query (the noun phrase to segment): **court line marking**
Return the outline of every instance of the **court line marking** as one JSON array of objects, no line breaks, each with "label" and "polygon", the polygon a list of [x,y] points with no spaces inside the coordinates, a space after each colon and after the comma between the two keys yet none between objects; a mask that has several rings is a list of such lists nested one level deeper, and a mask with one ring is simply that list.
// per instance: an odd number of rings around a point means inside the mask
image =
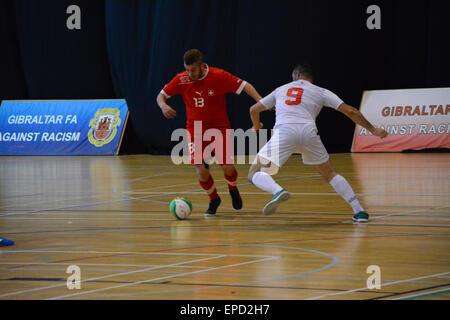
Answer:
[{"label": "court line marking", "polygon": [[412,295],[394,299],[391,300],[412,300],[415,298],[420,298],[439,295],[447,293],[450,293],[450,289],[448,288],[444,289],[429,292]]},{"label": "court line marking", "polygon": [[[6,218],[3,220],[18,220],[22,221],[31,220],[66,220],[99,221],[97,220],[106,221],[165,221],[169,221],[176,222],[173,218],[167,217],[169,218],[129,218],[105,217],[101,218],[69,217],[50,217],[28,218],[15,217],[11,218]],[[269,220],[257,217],[254,219],[239,219],[227,220],[233,222],[253,222],[258,221],[265,222],[269,221],[274,222],[291,222],[289,223],[298,222],[306,222],[303,220],[277,220],[273,219]],[[326,219],[343,219],[343,217],[326,217]],[[323,217],[305,216],[302,218],[321,218]],[[44,226],[47,227],[51,227],[54,225]],[[168,214],[163,214],[166,216]],[[193,220],[190,221],[193,222]]]},{"label": "court line marking", "polygon": [[[90,193],[80,197],[62,199],[52,200],[48,200],[32,201],[24,204],[24,206],[32,205],[35,206],[36,204],[49,203],[53,203],[68,201],[80,200],[88,198],[95,198],[95,197],[100,195],[101,197],[101,194],[94,194]],[[145,168],[145,170],[153,170],[151,169],[160,170],[162,166],[163,167],[168,167],[170,166],[166,166],[158,165],[160,166],[154,168],[148,167],[150,168]],[[9,204],[11,205],[0,206],[0,210],[1,210],[17,205],[15,204]],[[174,172],[170,174],[174,174],[177,172]],[[54,179],[50,179],[52,180],[56,180],[56,178]],[[17,196],[15,197],[21,197],[19,196],[21,195]],[[147,176],[148,177],[143,177],[145,178],[149,177]]]},{"label": "court line marking", "polygon": [[[36,210],[29,210],[21,212],[15,212],[3,214],[0,214],[0,217],[15,215],[36,214],[48,211],[65,210],[65,209],[76,208],[95,206],[100,205],[117,203],[122,202],[129,201],[129,199],[123,199],[123,196],[122,199],[115,200],[90,203],[86,203],[82,204],[66,206],[62,207],[42,209]],[[131,180],[132,182],[158,176],[176,174],[176,172],[163,172],[165,173],[161,173],[149,176],[142,177]]]},{"label": "court line marking", "polygon": [[[76,265],[81,266],[102,266],[125,267],[157,267],[162,265],[157,265],[135,264],[105,264],[85,263],[76,263]],[[0,265],[14,265],[16,264],[29,265],[60,266],[68,266],[70,263],[63,263],[41,262],[0,262]],[[209,267],[203,266],[174,266],[170,268],[207,268]],[[38,269],[28,268],[26,269],[20,269],[20,271],[36,270]],[[9,271],[17,269],[10,269],[4,269]],[[58,270],[56,269],[47,269],[50,270]]]},{"label": "court line marking", "polygon": [[367,201],[360,200],[361,203],[370,207],[377,207],[386,208],[386,209],[399,207],[402,208],[407,208],[409,209],[414,208],[418,208],[427,209],[431,207],[428,205],[412,205],[404,204],[406,205],[398,204],[380,204],[370,203]]},{"label": "court line marking", "polygon": [[[311,214],[316,216],[320,215],[336,215],[347,216],[353,214],[350,212],[338,212],[332,211],[322,212],[302,211],[281,210],[276,213],[280,215],[264,216],[259,216],[268,219],[293,218],[305,217],[304,214]],[[167,216],[169,214],[161,212],[164,210],[150,210],[143,212],[123,213],[112,213],[107,210],[102,210],[106,213],[96,212],[95,215],[101,217],[105,218],[112,217],[124,217],[128,218],[136,216],[140,217]],[[40,214],[55,214],[65,217],[61,219],[67,219],[71,218],[70,215],[85,216],[91,216],[96,211],[72,210],[57,212],[44,212]],[[400,212],[396,212],[391,214],[394,216],[398,215],[402,217],[429,218],[445,218],[450,219],[450,215],[442,215],[442,213],[437,213],[437,215],[429,214],[413,214]],[[246,210],[251,211],[256,210],[260,211],[259,209],[249,208],[238,214],[239,217],[247,217],[255,218],[255,213],[245,213]],[[371,212],[371,216],[384,216],[387,214],[383,211],[378,212]],[[5,217],[5,219],[40,219],[40,217],[36,218],[15,217]],[[229,213],[235,213],[235,211],[228,210],[223,212],[224,214]],[[235,215],[230,215],[230,218],[237,216]],[[289,214],[296,214],[294,215],[287,215]],[[225,214],[223,217],[227,217]],[[430,210],[435,210],[434,208]],[[128,211],[120,211],[124,212]]]},{"label": "court line marking", "polygon": [[[220,273],[206,272],[203,274],[208,275],[234,276],[251,277],[270,277],[271,275],[248,274],[238,273]],[[55,265],[57,267],[61,265],[65,265],[65,268],[30,268],[24,269],[20,271],[49,271],[58,272],[65,271],[68,264],[52,264],[51,263],[45,266]],[[110,270],[94,269],[86,269],[86,268],[82,270],[84,274],[89,273],[107,273],[105,272],[117,273],[124,272],[121,270],[116,270],[108,269]],[[178,274],[183,271],[145,271],[141,273],[160,274]],[[168,268],[177,268],[200,269],[204,269],[211,268],[208,266],[176,266]],[[0,270],[5,271],[11,271],[11,269],[5,268],[0,268]],[[149,267],[157,267],[162,265],[146,265]],[[5,281],[14,281],[9,279],[0,279],[0,280]],[[81,266],[84,264],[77,264],[77,266]],[[0,264],[8,264],[6,263],[0,263]],[[44,263],[39,265],[45,265]],[[111,266],[116,266],[114,265],[108,265]]]},{"label": "court line marking", "polygon": [[[167,213],[162,213],[161,210],[133,211],[126,213],[124,213],[129,211],[115,210],[117,212],[111,212],[114,210],[97,210],[96,216],[103,217],[127,217],[127,218],[136,216],[140,217],[167,216]],[[272,215],[274,216],[264,216],[265,219],[277,219],[281,217],[286,218],[299,218],[299,215],[304,218],[303,214],[311,214],[316,216],[319,215],[339,215],[346,216],[352,214],[351,212],[321,211],[308,211],[300,210],[296,211],[286,210],[277,211],[281,216]],[[450,219],[450,215],[445,215],[445,213],[436,212],[437,215],[423,214],[422,215],[418,214],[405,213],[402,211],[393,213],[390,215],[394,216],[422,218],[443,218]],[[66,210],[68,211],[56,212],[43,212],[40,214],[57,214],[70,219],[69,215],[92,216],[92,212],[96,210],[84,211],[86,210]],[[242,217],[250,217],[254,218],[256,214],[250,213],[244,213],[246,210],[251,211],[255,210],[260,211],[260,209],[247,208],[237,216]],[[371,211],[371,216],[385,216],[388,209],[376,212]],[[435,210],[440,210],[441,207],[435,208],[430,208],[428,207],[415,210],[414,212],[419,212]],[[4,219],[21,219],[21,217],[7,217]],[[235,213],[234,209],[222,212],[225,213]],[[288,216],[289,213],[296,214],[292,216]],[[33,219],[34,218],[23,218],[24,219]],[[229,216],[230,218],[237,215]]]},{"label": "court line marking", "polygon": [[[148,176],[132,179],[121,183],[117,185],[113,188],[113,192],[123,195],[123,192],[119,191],[119,189],[137,181],[143,180],[155,177],[157,175]],[[281,175],[279,181],[284,181],[297,180],[310,178],[321,177],[318,175],[309,175],[296,177],[292,177],[292,175]],[[190,185],[198,185],[198,181],[193,183],[183,184],[175,184],[167,186],[159,186],[153,187],[146,190],[151,190],[168,187],[176,187]],[[194,189],[189,191],[202,193],[205,191],[202,189]],[[215,179],[216,182],[226,183],[225,179]],[[244,184],[239,184],[239,186],[252,186],[252,183],[246,183]],[[177,190],[172,192],[164,192],[167,194],[179,193]],[[217,189],[224,189],[229,187],[225,186],[217,187]],[[171,171],[170,174],[177,174],[177,171]],[[157,176],[162,176],[166,175],[166,173],[162,173]]]},{"label": "court line marking", "polygon": [[95,206],[107,204],[111,204],[129,201],[128,199],[120,199],[118,200],[108,201],[92,203],[87,203],[83,204],[66,206],[62,207],[50,208],[35,210],[30,210],[18,212],[13,212],[4,214],[0,214],[0,217],[4,217],[16,215],[38,214],[43,213],[50,211],[55,211],[69,209],[74,208],[78,208]]},{"label": "court line marking", "polygon": [[[157,278],[140,281],[110,287],[91,290],[67,295],[49,298],[45,300],[58,300],[76,296],[81,295],[89,294],[91,293],[114,289],[131,286],[133,285],[151,282],[167,279],[188,275],[196,274],[205,272],[215,270],[233,267],[249,264],[262,262],[279,259],[279,257],[271,257],[267,258],[240,263],[217,267],[197,271],[181,273],[180,274],[168,276]],[[228,255],[222,255],[223,258]],[[116,276],[118,275],[113,275]]]},{"label": "court line marking", "polygon": [[[271,289],[294,290],[298,292],[302,290],[323,291],[341,291],[344,289],[335,288],[331,289],[325,288],[309,287],[290,285],[284,286],[286,285],[233,285],[221,284],[222,287],[234,288],[237,289],[241,288],[252,289]],[[145,283],[145,285],[150,285],[147,287],[156,287],[153,285],[158,285],[183,287],[202,286],[206,287],[211,286],[215,286],[219,285],[215,283],[193,282],[186,281],[188,282],[180,281],[182,282],[172,281],[166,281],[162,282],[155,282]],[[66,280],[63,278],[54,277],[40,278],[23,277],[21,278],[15,278],[9,281],[16,281],[32,283],[41,282],[60,282]],[[99,280],[94,282],[99,284],[112,283],[121,284],[130,283],[130,281],[122,280]],[[381,294],[394,295],[396,292],[386,291],[380,291],[377,293]],[[372,291],[367,290],[361,291],[361,293],[367,293],[372,294]],[[214,275],[214,273],[206,273],[209,275]],[[4,281],[1,278],[0,281]],[[168,273],[166,272],[160,272],[163,273]]]},{"label": "court line marking", "polygon": [[[160,191],[140,192],[126,191],[127,192],[122,192],[120,193],[124,195],[135,194],[165,194],[169,193],[164,191]],[[335,195],[339,196],[339,194],[335,193],[310,193],[292,192],[288,192],[292,195],[303,195],[307,196],[314,195],[320,195],[318,196],[324,195],[328,196],[329,195]],[[270,194],[266,192],[247,192],[242,191],[238,192],[241,194],[248,195],[263,195],[270,196]],[[196,191],[183,191],[183,193],[198,193],[201,191],[197,189],[194,190]],[[217,192],[220,194],[228,194],[228,192]],[[172,192],[180,193],[181,192],[175,191]]]},{"label": "court line marking", "polygon": [[[198,185],[198,182],[193,182],[195,183],[176,184],[159,186],[136,190],[136,192],[140,193],[140,192],[144,193],[149,190],[160,189],[168,188],[173,187],[177,187],[191,185]],[[293,179],[304,178],[321,178],[319,174],[318,176],[316,171],[315,175],[314,172],[304,172],[305,176],[294,178],[291,176],[281,175],[277,177],[282,179],[287,178]],[[225,182],[225,180],[224,179],[216,180],[220,182]],[[121,192],[124,193],[135,193],[131,191],[127,191],[129,192]],[[250,186],[253,184],[250,184],[246,183],[245,186]],[[244,184],[239,184],[239,186],[244,186]],[[267,193],[261,193],[266,195],[269,193],[265,192]],[[121,185],[122,185],[126,183],[122,183]]]},{"label": "court line marking", "polygon": [[[334,222],[325,220],[334,219],[341,220],[345,217],[331,217],[309,216],[303,216],[300,218],[316,218],[316,220],[269,220],[259,217],[251,220],[247,219],[231,219],[226,221],[231,223],[240,222],[248,222],[255,223],[259,222],[262,225],[267,222],[284,224],[282,223],[297,224],[315,223],[326,224],[349,224],[353,223],[347,219],[344,221],[340,221]],[[133,221],[174,221],[174,219],[169,217],[160,219],[156,218],[115,218],[111,217],[107,218],[74,218],[61,217],[45,218],[41,217],[37,218],[26,218],[14,217],[12,218],[5,218],[5,220],[22,220],[20,221],[35,220],[43,221],[45,220],[56,221],[60,220],[67,221],[65,220],[82,221],[103,221],[107,219],[107,221],[124,221],[128,222]],[[414,227],[427,227],[446,228],[450,228],[450,225],[436,224],[401,224],[389,223],[389,226]],[[370,225],[375,226],[385,226],[387,223],[377,223],[369,222]],[[437,217],[430,217],[430,219],[445,220],[449,220],[450,218],[444,217],[441,218]],[[54,225],[42,226],[40,227],[53,228],[58,227]],[[11,226],[11,228],[21,228],[17,226]],[[227,227],[228,225],[225,224],[221,226]],[[67,227],[68,222],[63,225]],[[201,227],[200,225],[191,227]],[[72,226],[78,228],[79,226]],[[187,230],[190,227],[186,227]]]},{"label": "court line marking", "polygon": [[[194,263],[207,260],[217,259],[222,258],[227,256],[225,255],[216,255],[216,256],[205,258],[199,259],[168,265],[148,268],[139,270],[129,271],[121,273],[92,278],[79,281],[80,283],[108,278],[127,275],[141,272],[155,270],[168,267],[185,264]],[[4,294],[0,294],[0,298],[12,296],[17,295],[49,289],[66,286],[68,284],[64,283],[62,284],[54,285],[52,286],[42,287],[31,289],[13,292],[8,293]]]},{"label": "court line marking", "polygon": [[[167,204],[167,201],[150,200],[150,198],[156,198],[174,196],[187,193],[192,194],[203,194],[205,190],[201,189],[193,189],[189,190],[172,192],[155,195],[140,197],[133,197],[125,194],[118,189],[122,186],[123,187],[132,183],[136,181],[136,179],[132,179],[122,183],[118,185],[113,188],[113,192],[117,194],[123,198],[130,200],[136,200],[140,201],[156,203]],[[277,181],[285,181],[305,179],[319,176],[307,176],[293,177],[291,176],[284,178],[281,175],[281,179],[277,179]],[[240,187],[250,186],[254,185],[251,183],[247,183],[243,184],[239,184]],[[261,211],[261,209],[256,209],[246,208],[247,211]],[[226,186],[223,186],[215,188],[218,190],[229,188]],[[206,208],[209,206],[203,205],[196,205],[196,207]],[[221,207],[221,209],[235,210],[233,208]],[[224,182],[224,179],[217,179],[216,182]],[[267,193],[268,197],[271,194]]]},{"label": "court line marking", "polygon": [[371,220],[380,219],[388,217],[393,216],[393,215],[400,216],[405,213],[412,214],[410,213],[421,212],[427,212],[435,210],[445,209],[446,208],[450,208],[447,206],[440,206],[442,207],[437,207],[426,209],[419,209],[406,212],[395,213],[384,215],[376,216],[372,218],[371,219]]},{"label": "court line marking", "polygon": [[[134,252],[112,251],[72,251],[50,250],[9,250],[2,253],[53,253],[82,254],[106,254],[129,255],[156,255],[160,254],[169,255],[184,255],[189,256],[187,255],[198,256],[211,256],[215,254],[211,253],[189,253],[167,252],[163,251],[147,252]],[[239,255],[232,254],[228,254],[225,256],[230,256],[260,258],[272,258],[275,256],[259,255],[251,255],[237,254]],[[169,250],[192,249],[196,249],[194,248],[177,248],[169,249]]]},{"label": "court line marking", "polygon": [[[31,211],[7,213],[7,214],[0,215],[0,217],[7,217],[23,215],[34,214],[65,214],[72,213],[66,209],[71,209],[101,205],[110,204],[132,200],[138,200],[161,204],[166,205],[168,201],[163,201],[144,199],[143,198],[131,197],[124,195],[129,199],[122,199],[114,201],[94,203],[79,205],[70,206],[57,208],[51,208],[39,210]],[[413,211],[403,212],[397,212],[387,215],[382,212],[371,213],[371,220],[375,219],[393,216],[408,216],[415,217],[410,212],[416,212],[421,213],[448,208],[448,205],[443,207],[438,207],[426,209],[418,209]],[[316,214],[346,214],[348,213],[342,212],[310,212]],[[292,213],[303,213],[303,211],[278,211],[277,213],[281,214]],[[245,208],[245,211],[258,212],[262,209],[252,208]],[[233,208],[221,207],[221,209],[226,209],[225,213],[229,211],[234,212]],[[205,208],[208,206],[202,205],[196,205],[196,207]],[[126,216],[130,216],[133,214],[121,214]],[[66,210],[68,211],[62,212],[57,210]],[[247,214],[240,214],[240,216],[244,216]],[[348,215],[352,214],[349,210]],[[181,194],[182,192],[176,193]],[[151,196],[154,197],[159,197],[157,196]],[[82,213],[76,213],[79,214],[84,214]]]},{"label": "court line marking", "polygon": [[[166,202],[162,201],[149,200],[145,198],[151,198],[158,197],[158,195],[149,196],[143,197],[130,197],[117,190],[122,186],[138,181],[158,176],[162,176],[167,175],[174,174],[177,172],[165,172],[159,174],[137,178],[122,183],[114,187],[113,192],[120,195],[126,199],[121,199],[113,201],[100,202],[87,204],[75,205],[57,208],[53,208],[37,210],[21,212],[17,212],[0,215],[0,217],[5,216],[18,215],[31,214],[42,213],[47,211],[51,211],[62,210],[73,208],[87,207],[114,203],[132,200],[149,201],[149,202],[166,204]],[[182,193],[198,193],[204,191],[201,189],[197,189],[193,190],[184,192],[166,193],[163,194],[164,197],[172,195],[176,195]],[[316,176],[302,176],[304,177],[289,178],[277,179],[277,181],[293,180],[297,180],[305,178],[318,177]],[[260,211],[260,209],[247,208],[246,211]],[[247,184],[242,184],[239,186],[249,186],[253,185],[249,183]],[[231,210],[233,208],[227,208],[223,207],[222,209],[227,209]],[[219,189],[223,189],[227,186],[216,188]],[[206,206],[200,206],[196,205],[199,207],[208,207]],[[333,193],[334,196],[338,194]]]},{"label": "court line marking", "polygon": [[[291,232],[318,233],[346,233],[353,234],[354,230],[319,230],[297,229],[264,228],[261,228],[261,225],[252,226],[244,225],[235,226],[234,224],[221,227],[216,227],[208,226],[202,227],[198,226],[190,227],[190,230],[200,230],[229,231],[256,231]],[[59,225],[57,230],[32,231],[28,232],[10,232],[4,233],[9,235],[24,234],[31,234],[67,232],[83,232],[102,231],[125,230],[129,230],[133,229],[140,230],[167,230],[173,228],[169,226],[161,227],[102,227],[98,228],[94,227],[65,229],[61,230]],[[446,237],[450,236],[450,234],[444,233],[437,234],[435,233],[425,233],[385,232],[380,231],[372,232],[364,232],[360,230],[358,234],[366,235],[375,234],[392,235],[415,236]],[[342,222],[343,225],[347,225],[351,223],[363,227],[368,225],[361,225],[357,223],[348,222]],[[316,221],[312,222],[317,225],[321,225],[322,223]],[[305,224],[303,227],[311,226]],[[218,219],[218,217],[214,217],[213,219]],[[327,222],[328,226],[331,222]],[[401,224],[396,226],[402,226]],[[384,226],[380,224],[379,226]],[[4,252],[9,250],[5,250]]]},{"label": "court line marking", "polygon": [[[157,195],[142,197],[129,197],[115,190],[122,186],[120,185],[132,183],[137,181],[150,178],[156,176],[160,176],[174,174],[177,172],[166,172],[150,176],[142,177],[130,180],[118,185],[113,188],[113,192],[117,194],[122,195],[122,199],[107,201],[80,204],[53,208],[49,208],[36,210],[29,210],[25,211],[8,213],[4,214],[0,214],[0,217],[3,217],[15,215],[40,214],[50,211],[64,210],[73,208],[77,208],[90,207],[94,206],[124,202],[132,200],[149,201],[151,202],[151,200],[145,200],[148,198],[160,197],[162,195]],[[171,196],[180,194],[180,192],[166,193],[162,196]],[[190,190],[194,193],[199,193],[203,191],[202,189],[197,189],[193,190]],[[219,187],[216,189],[222,189],[227,187]],[[291,178],[296,180],[301,178]],[[227,209],[234,210],[231,208],[225,208]],[[167,203],[162,201],[159,203]]]},{"label": "court line marking", "polygon": [[[130,199],[145,201],[156,203],[166,204],[166,202],[162,201],[146,199],[148,198],[152,198],[155,196],[143,197],[139,198],[130,196],[125,194],[124,193],[119,191],[119,187],[115,187],[114,190],[115,193],[120,195],[123,197]],[[178,192],[174,194],[172,193],[171,195],[173,195],[184,193],[197,193],[203,191],[203,190],[199,189],[201,190],[195,189],[197,190],[191,190],[183,192]],[[311,178],[311,176],[307,176],[303,177],[299,177],[296,179],[295,178],[277,179],[277,181],[290,180],[296,180],[300,179],[305,178]],[[122,186],[128,185],[134,181],[135,180],[130,180],[119,185]],[[432,210],[434,210],[434,208],[430,208],[432,209],[424,210],[417,210],[412,212],[426,212]],[[250,208],[245,210],[249,211],[259,211],[262,209],[252,209],[251,210]],[[253,185],[249,183],[247,184],[243,184],[239,186],[246,186]],[[227,187],[219,187],[216,189],[222,189]],[[385,215],[381,217],[387,216],[385,217],[389,216],[394,215],[392,214],[390,215]],[[197,207],[208,207],[206,206],[201,206],[197,205]],[[222,207],[222,209],[232,209],[230,208],[226,208]],[[166,196],[170,195],[170,194],[165,194],[165,197]],[[400,216],[402,213],[406,213],[401,211]],[[339,195],[336,192],[335,195]],[[400,215],[397,212],[396,215]],[[374,217],[370,220],[372,220],[376,217]],[[350,220],[348,223],[352,223]]]},{"label": "court line marking", "polygon": [[[246,277],[272,277],[272,275],[260,274],[226,273],[215,273],[205,272],[205,275],[237,276]],[[366,281],[366,278],[339,277],[309,276],[307,277],[311,278],[324,279],[336,281]],[[83,264],[77,263],[78,266],[106,266],[129,267],[150,267],[161,266],[159,265],[137,265],[115,264]],[[67,268],[29,268],[25,269],[21,269],[21,271],[58,271],[65,271]],[[110,270],[94,269],[84,269],[83,272],[86,273],[91,272],[96,273],[100,272],[103,273],[107,272],[118,273],[122,270],[116,270],[108,269]],[[55,267],[63,266],[67,267],[68,263],[53,263],[27,263],[29,264],[47,266],[57,266]],[[207,266],[175,266],[169,268],[203,269],[210,268]],[[146,271],[142,273],[158,274],[159,273],[177,274],[181,272],[169,271]],[[433,285],[438,284],[438,282],[424,281],[416,280],[418,281],[410,281],[418,284]],[[0,262],[0,265],[25,264],[21,262]],[[379,281],[382,283],[396,280],[386,279]],[[10,271],[15,269],[0,268],[1,271]],[[7,281],[10,279],[0,279],[0,280]]]},{"label": "court line marking", "polygon": [[260,283],[264,283],[269,282],[291,278],[302,277],[306,276],[310,274],[326,270],[335,266],[340,262],[338,258],[330,254],[323,252],[314,250],[295,247],[279,246],[271,246],[255,244],[235,244],[231,245],[220,245],[222,246],[231,247],[235,246],[254,247],[264,247],[279,248],[283,249],[304,251],[321,255],[331,258],[332,262],[320,268],[314,269],[309,271],[303,272],[297,274],[280,276],[263,280],[240,283],[231,284],[223,285],[211,286],[199,288],[194,288],[174,290],[150,292],[144,292],[132,294],[114,294],[83,298],[86,299],[96,299],[116,297],[132,297],[146,295],[151,295],[169,293],[175,293],[193,291],[207,290],[217,288],[237,286]]},{"label": "court line marking", "polygon": [[[424,194],[422,193],[418,194],[406,193],[384,192],[361,192],[359,193],[355,193],[355,195],[360,196],[383,195],[408,196],[437,196],[435,197],[443,196],[447,197],[449,194],[435,194],[437,193],[429,194]],[[302,195],[309,196],[313,195],[318,196],[341,196],[337,193],[333,192],[322,192],[311,193],[305,192],[288,192],[292,195]],[[120,193],[126,195],[131,194],[166,194],[169,192],[163,191],[126,191]],[[270,196],[270,194],[266,192],[247,192],[243,191],[239,194],[254,195],[263,195]],[[185,191],[182,193],[198,193],[201,191],[197,189],[191,191]],[[228,192],[217,192],[220,194],[228,194]],[[181,193],[177,191],[174,191],[170,193]]]},{"label": "court line marking", "polygon": [[[396,284],[415,281],[415,280],[419,280],[436,277],[443,275],[450,274],[450,272],[446,272],[444,273],[434,274],[432,275],[415,278],[402,280],[395,281],[383,284],[383,286],[395,285]],[[342,292],[336,293],[332,293],[324,295],[308,298],[305,300],[315,300],[320,299],[331,296],[341,295],[355,292],[368,289],[366,288],[368,287],[364,287],[362,288],[354,289]],[[376,291],[373,292],[376,293]]]},{"label": "court line marking", "polygon": [[[101,194],[94,194],[90,193],[83,196],[81,196],[70,198],[61,199],[45,200],[40,200],[34,201],[32,200],[28,202],[22,203],[22,201],[21,200],[20,206],[35,206],[38,204],[43,204],[50,203],[52,204],[67,201],[83,200],[87,198],[90,198],[94,199],[99,196],[101,196]],[[0,210],[4,210],[18,205],[15,203],[6,205],[0,207]],[[43,194],[44,196],[47,194]]]},{"label": "court line marking", "polygon": [[[18,220],[22,221],[29,220],[77,220],[88,221],[90,220],[95,221],[99,220],[130,221],[152,220],[157,221],[176,221],[171,216],[166,213],[141,214],[133,215],[126,214],[122,215],[95,215],[99,217],[91,217],[93,213],[82,214],[74,213],[74,215],[80,215],[83,217],[73,217],[69,216],[57,217],[7,217],[3,220]],[[274,221],[284,222],[304,221],[302,220],[288,220],[287,218],[294,218],[298,219],[309,218],[315,218],[327,220],[328,219],[342,219],[351,216],[351,213],[325,212],[314,214],[316,215],[304,215],[298,212],[298,215],[294,216],[276,215],[270,217],[260,216],[255,216],[255,214],[239,214],[239,218],[233,218],[236,216],[230,216],[229,221]],[[400,214],[399,212],[398,217],[402,219],[406,218],[423,219],[450,220],[450,216],[439,216],[430,215],[426,216],[407,214]],[[370,217],[376,217],[382,215],[382,213],[372,213]],[[153,216],[162,216],[168,218],[156,218]],[[198,213],[193,213],[191,216],[196,217]],[[395,218],[397,214],[393,214],[390,218]],[[250,219],[238,219],[242,217],[247,217]],[[226,218],[226,215],[221,217]],[[337,215],[343,215],[341,216],[335,216]],[[281,219],[286,218],[285,220]]]}]

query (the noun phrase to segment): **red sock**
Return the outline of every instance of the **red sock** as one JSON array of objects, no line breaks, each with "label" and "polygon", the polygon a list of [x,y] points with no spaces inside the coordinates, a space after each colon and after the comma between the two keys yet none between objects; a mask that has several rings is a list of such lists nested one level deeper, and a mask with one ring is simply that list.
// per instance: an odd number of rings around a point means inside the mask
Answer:
[{"label": "red sock", "polygon": [[210,175],[209,179],[205,182],[199,181],[200,186],[204,189],[208,196],[209,196],[210,200],[214,200],[218,198],[218,194],[215,186],[214,181],[211,175]]},{"label": "red sock", "polygon": [[224,174],[225,179],[228,185],[229,190],[231,190],[232,191],[237,189],[237,183],[238,173],[236,169],[232,175],[233,176],[228,176]]}]

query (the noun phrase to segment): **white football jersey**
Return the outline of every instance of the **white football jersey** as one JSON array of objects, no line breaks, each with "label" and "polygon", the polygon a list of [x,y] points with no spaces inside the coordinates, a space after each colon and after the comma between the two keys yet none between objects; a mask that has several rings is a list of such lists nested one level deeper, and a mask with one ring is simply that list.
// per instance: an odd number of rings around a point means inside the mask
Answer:
[{"label": "white football jersey", "polygon": [[267,108],[276,107],[276,121],[275,125],[291,123],[315,123],[315,120],[324,105],[336,109],[344,102],[335,94],[327,89],[315,85],[305,80],[297,80],[279,87],[267,96],[259,101]]}]

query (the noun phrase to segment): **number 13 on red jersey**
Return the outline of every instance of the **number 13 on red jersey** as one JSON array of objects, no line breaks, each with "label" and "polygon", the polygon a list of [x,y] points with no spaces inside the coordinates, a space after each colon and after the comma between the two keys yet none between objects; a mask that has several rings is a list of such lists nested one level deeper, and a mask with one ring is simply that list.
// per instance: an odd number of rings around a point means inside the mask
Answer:
[{"label": "number 13 on red jersey", "polygon": [[204,99],[202,98],[195,98],[194,96],[195,107],[201,108],[204,107]]}]

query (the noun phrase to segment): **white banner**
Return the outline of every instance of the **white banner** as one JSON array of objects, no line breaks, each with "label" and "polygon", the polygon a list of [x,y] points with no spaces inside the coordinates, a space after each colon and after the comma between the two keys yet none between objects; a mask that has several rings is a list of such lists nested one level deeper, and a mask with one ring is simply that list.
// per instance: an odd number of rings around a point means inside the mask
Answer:
[{"label": "white banner", "polygon": [[432,148],[450,148],[450,88],[433,88],[431,89],[411,89],[364,91],[360,109],[361,113],[376,127],[381,127],[389,133],[388,137],[381,139],[374,136],[365,129],[358,125],[356,125],[351,152],[396,152],[406,150],[418,150]]}]

